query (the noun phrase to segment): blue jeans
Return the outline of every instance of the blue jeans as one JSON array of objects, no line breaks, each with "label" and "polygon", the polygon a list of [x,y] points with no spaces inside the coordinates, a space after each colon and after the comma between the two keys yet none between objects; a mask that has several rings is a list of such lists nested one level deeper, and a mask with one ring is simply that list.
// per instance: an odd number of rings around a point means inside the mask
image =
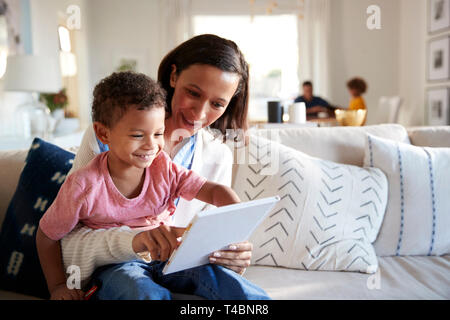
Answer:
[{"label": "blue jeans", "polygon": [[271,299],[265,291],[231,270],[221,266],[210,264],[189,269],[166,275],[161,274],[166,262],[154,261],[149,263],[139,260],[134,260],[124,263],[104,266],[95,271],[92,281],[102,284],[100,288],[92,298],[102,300],[162,300],[171,299],[171,292],[196,295],[207,299],[218,300],[266,300]]}]

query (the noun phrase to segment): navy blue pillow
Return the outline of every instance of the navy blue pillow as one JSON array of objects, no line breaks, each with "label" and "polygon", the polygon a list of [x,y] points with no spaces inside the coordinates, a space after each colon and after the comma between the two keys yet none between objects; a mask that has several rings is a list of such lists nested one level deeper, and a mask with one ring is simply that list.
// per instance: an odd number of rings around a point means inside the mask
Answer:
[{"label": "navy blue pillow", "polygon": [[26,164],[21,174],[17,188],[7,210],[0,234],[0,289],[29,295],[46,299],[49,295],[45,279],[40,264],[37,252],[35,239],[40,219],[54,200],[72,165],[74,156],[75,155],[43,140],[35,137],[26,159]]}]

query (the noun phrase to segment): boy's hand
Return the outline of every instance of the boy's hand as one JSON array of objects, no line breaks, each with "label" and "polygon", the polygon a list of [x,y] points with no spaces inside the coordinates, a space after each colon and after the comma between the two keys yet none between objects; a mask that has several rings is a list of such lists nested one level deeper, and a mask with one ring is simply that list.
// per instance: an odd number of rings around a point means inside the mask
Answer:
[{"label": "boy's hand", "polygon": [[57,286],[51,291],[51,295],[50,300],[84,300],[84,296],[85,294],[82,290],[76,289],[69,289],[66,284],[67,283],[64,283]]},{"label": "boy's hand", "polygon": [[173,227],[162,225],[159,227],[151,230],[140,232],[139,234],[135,235],[132,241],[132,246],[135,253],[145,252],[146,251],[150,253],[152,260],[158,260],[163,261],[168,260],[173,251],[180,245],[180,242],[176,239],[182,236],[186,228]]}]

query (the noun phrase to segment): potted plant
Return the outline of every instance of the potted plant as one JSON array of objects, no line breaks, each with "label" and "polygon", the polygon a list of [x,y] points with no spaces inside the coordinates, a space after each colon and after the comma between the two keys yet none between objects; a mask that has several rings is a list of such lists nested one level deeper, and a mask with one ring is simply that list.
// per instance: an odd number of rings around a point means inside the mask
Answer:
[{"label": "potted plant", "polygon": [[68,104],[68,98],[66,94],[66,89],[64,88],[57,93],[40,93],[40,101],[47,105],[53,117],[56,121],[56,126],[64,117],[64,109]]},{"label": "potted plant", "polygon": [[40,96],[40,101],[44,102],[47,105],[51,112],[55,112],[54,111],[59,109],[63,109],[67,106],[68,102],[68,98],[66,94],[66,89],[64,88],[57,93],[41,93]]},{"label": "potted plant", "polygon": [[51,113],[54,123],[52,132],[56,135],[68,134],[75,131],[79,129],[79,121],[72,112],[64,109],[68,104],[68,97],[66,93],[66,88],[64,88],[57,93],[47,94],[49,93],[40,93],[40,101],[47,105]]}]

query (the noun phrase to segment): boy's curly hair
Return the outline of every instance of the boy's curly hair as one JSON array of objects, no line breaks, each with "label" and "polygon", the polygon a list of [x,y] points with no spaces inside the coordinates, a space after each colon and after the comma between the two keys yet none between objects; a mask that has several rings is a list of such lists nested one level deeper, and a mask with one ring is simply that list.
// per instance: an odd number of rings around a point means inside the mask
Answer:
[{"label": "boy's curly hair", "polygon": [[357,91],[359,95],[364,94],[367,90],[367,83],[362,78],[356,77],[351,79],[347,82],[347,86],[349,89],[353,89]]},{"label": "boy's curly hair", "polygon": [[92,120],[99,122],[110,128],[114,126],[117,122],[125,113],[129,107],[133,105],[142,110],[158,107],[165,108],[166,93],[159,84],[144,74],[127,71],[125,72],[116,72],[101,80],[96,86],[93,93],[94,98],[92,108]]}]

